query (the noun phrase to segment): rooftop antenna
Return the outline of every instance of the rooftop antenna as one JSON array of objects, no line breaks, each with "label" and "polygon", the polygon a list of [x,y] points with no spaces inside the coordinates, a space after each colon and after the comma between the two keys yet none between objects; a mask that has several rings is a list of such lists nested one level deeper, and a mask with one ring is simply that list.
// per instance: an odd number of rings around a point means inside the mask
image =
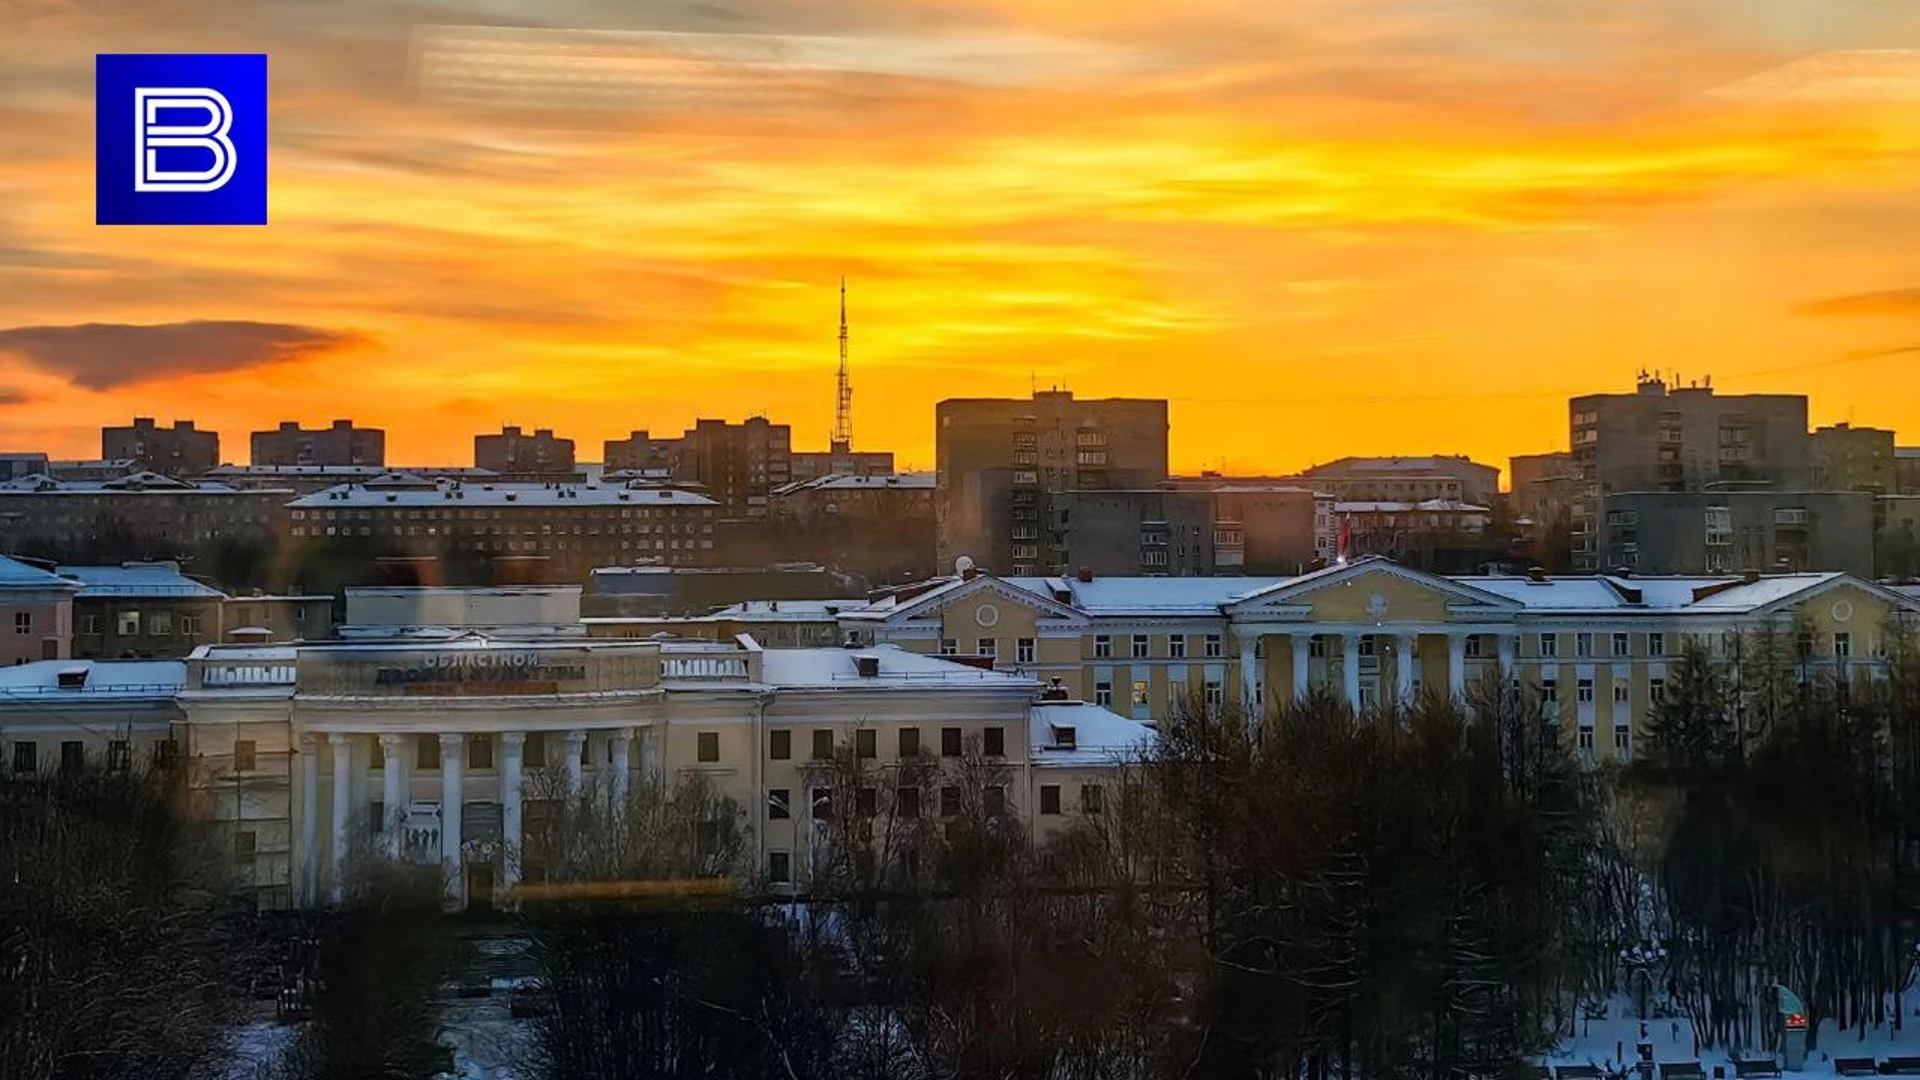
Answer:
[{"label": "rooftop antenna", "polygon": [[851,440],[851,408],[852,390],[850,380],[848,344],[849,340],[846,301],[846,278],[842,276],[840,286],[839,361],[836,385],[836,402],[835,419],[830,448],[832,453],[843,454],[850,452]]}]

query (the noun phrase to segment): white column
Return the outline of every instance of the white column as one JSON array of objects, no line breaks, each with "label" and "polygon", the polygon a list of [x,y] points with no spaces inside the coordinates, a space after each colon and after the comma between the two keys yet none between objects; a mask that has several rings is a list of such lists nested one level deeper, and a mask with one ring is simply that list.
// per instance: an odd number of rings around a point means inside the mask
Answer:
[{"label": "white column", "polygon": [[618,729],[609,736],[610,753],[612,758],[612,778],[611,797],[614,807],[625,806],[630,788],[631,761],[630,752],[631,729]]},{"label": "white column", "polygon": [[518,883],[521,875],[523,751],[525,732],[505,732],[500,736],[503,752],[503,758],[500,776],[502,815],[502,840],[505,854],[501,886],[508,890]]},{"label": "white column", "polygon": [[1413,694],[1413,677],[1415,668],[1418,662],[1417,651],[1418,636],[1411,634],[1403,634],[1397,637],[1395,659],[1397,700],[1403,703],[1409,702]]},{"label": "white column", "polygon": [[1311,635],[1306,633],[1295,633],[1290,636],[1291,663],[1292,671],[1292,692],[1296,700],[1304,700],[1309,694],[1310,680]]},{"label": "white column", "polygon": [[346,894],[345,883],[349,842],[352,767],[351,760],[352,736],[336,732],[329,736],[332,752],[332,788],[330,861],[331,877],[330,895],[334,904],[343,902]]},{"label": "white column", "polygon": [[1447,635],[1448,653],[1448,670],[1449,692],[1452,697],[1457,699],[1464,696],[1465,670],[1465,635],[1455,633]]},{"label": "white column", "polygon": [[1257,636],[1252,631],[1243,631],[1241,635],[1239,660],[1242,687],[1241,698],[1243,708],[1250,714],[1255,710],[1255,688],[1258,678]]},{"label": "white column", "polygon": [[583,785],[583,756],[587,735],[583,730],[571,730],[565,734],[565,767],[570,791],[577,793]]},{"label": "white column", "polygon": [[383,811],[386,819],[380,823],[388,858],[396,860],[402,856],[403,838],[400,822],[404,819],[404,807],[407,800],[404,773],[404,756],[410,748],[411,741],[407,736],[398,734],[384,734],[379,737],[383,753]]},{"label": "white column", "polygon": [[319,791],[318,742],[316,737],[302,736],[297,744],[301,761],[301,806],[302,876],[301,887],[303,903],[310,905],[317,904],[319,899],[318,874],[318,795]]},{"label": "white column", "polygon": [[1357,711],[1360,707],[1360,663],[1359,649],[1360,639],[1358,633],[1348,632],[1342,635],[1343,643],[1343,678],[1346,697],[1351,707]]},{"label": "white column", "polygon": [[1504,632],[1499,634],[1497,643],[1499,672],[1502,679],[1511,679],[1516,675],[1515,664],[1517,645],[1517,634]]},{"label": "white column", "polygon": [[662,755],[663,731],[658,727],[650,727],[639,729],[638,736],[640,745],[641,779],[643,784],[657,788],[662,782]]},{"label": "white column", "polygon": [[462,815],[464,795],[463,764],[466,736],[456,733],[440,734],[442,782],[441,815],[441,860],[443,875],[443,895],[450,908],[457,909],[464,906],[464,868],[462,846]]}]

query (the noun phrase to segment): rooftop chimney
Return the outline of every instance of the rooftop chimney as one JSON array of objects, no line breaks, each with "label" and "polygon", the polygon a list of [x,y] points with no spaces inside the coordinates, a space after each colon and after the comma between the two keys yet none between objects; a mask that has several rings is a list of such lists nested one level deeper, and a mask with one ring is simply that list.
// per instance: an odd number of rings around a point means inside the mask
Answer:
[{"label": "rooftop chimney", "polygon": [[1745,569],[1742,574],[1742,579],[1745,584],[1754,584],[1760,582],[1762,575],[1758,569]]},{"label": "rooftop chimney", "polygon": [[1092,583],[1095,579],[1094,572],[1089,568],[1084,566],[1079,568],[1077,575],[1078,580],[1083,583]]},{"label": "rooftop chimney", "polygon": [[1547,574],[1544,568],[1537,566],[1529,568],[1528,575],[1529,582],[1541,584],[1547,583],[1548,579]]},{"label": "rooftop chimney", "polygon": [[869,654],[861,654],[854,658],[858,675],[863,678],[875,678],[879,675],[880,659],[877,655]]}]

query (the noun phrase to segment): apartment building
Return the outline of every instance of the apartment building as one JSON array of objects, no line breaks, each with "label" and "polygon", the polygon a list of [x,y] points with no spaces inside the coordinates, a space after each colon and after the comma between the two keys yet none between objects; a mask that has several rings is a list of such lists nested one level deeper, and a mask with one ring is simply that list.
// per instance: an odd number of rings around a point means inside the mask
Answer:
[{"label": "apartment building", "polygon": [[476,467],[501,474],[568,475],[576,471],[574,440],[556,436],[552,429],[540,428],[529,434],[517,426],[505,426],[498,434],[479,434],[474,437],[474,463]]},{"label": "apartment building", "polygon": [[895,472],[895,455],[890,451],[856,451],[845,448],[837,447],[826,451],[796,451],[791,456],[792,479],[796,483],[829,476],[879,477],[891,475]]},{"label": "apartment building", "polygon": [[9,666],[41,660],[65,659],[71,655],[74,594],[79,591],[79,585],[44,568],[0,555],[0,665]]},{"label": "apartment building", "polygon": [[105,480],[56,480],[40,474],[0,483],[0,548],[18,554],[67,563],[92,564],[198,556],[204,560],[218,560],[223,551],[239,548],[261,550],[272,544],[280,532],[284,505],[297,495],[292,489],[271,486],[245,490],[213,482],[180,480],[147,471]]},{"label": "apartment building", "polygon": [[272,431],[253,432],[250,438],[251,464],[255,466],[366,466],[379,467],[385,465],[385,433],[382,429],[357,427],[350,419],[338,419],[326,428],[304,429],[295,421],[283,421]]},{"label": "apartment building", "polygon": [[1509,465],[1509,500],[1516,516],[1536,521],[1553,521],[1568,510],[1576,487],[1576,470],[1573,455],[1565,450],[1544,453],[1512,456]]},{"label": "apartment building", "polygon": [[1067,390],[1036,392],[1031,399],[947,399],[936,405],[936,442],[938,559],[944,567],[964,553],[1001,572],[1026,574],[1065,568],[1068,552],[1050,533],[1050,523],[1058,520],[1057,497],[1064,492],[1154,488],[1167,480],[1167,402],[1160,399],[1077,399]]},{"label": "apartment building", "polygon": [[1806,491],[1815,476],[1813,445],[1808,433],[1807,402],[1805,395],[1716,395],[1708,383],[1669,387],[1661,378],[1642,374],[1632,394],[1594,394],[1569,400],[1570,442],[1577,488],[1571,508],[1575,568],[1592,569],[1601,564],[1600,531],[1611,498],[1615,493],[1758,489]]},{"label": "apartment building", "polygon": [[136,417],[129,426],[103,426],[101,440],[103,460],[126,459],[135,462],[138,468],[171,477],[195,477],[220,464],[219,439],[217,432],[198,429],[193,420],[176,420],[170,428],[160,428],[151,417]]},{"label": "apartment building", "polygon": [[792,482],[790,426],[771,422],[763,417],[752,417],[737,425],[714,419],[701,419],[679,439],[674,455],[674,482],[696,485],[717,503],[722,518],[734,520],[763,519],[769,518],[773,491]]},{"label": "apartment building", "polygon": [[1895,433],[1891,430],[1866,427],[1855,427],[1847,422],[1816,428],[1810,436],[1814,462],[1813,474],[1809,486],[1816,490],[1835,491],[1862,491],[1877,494],[1894,494],[1899,491],[1895,452]]},{"label": "apartment building", "polygon": [[1302,470],[1299,477],[1300,485],[1333,494],[1340,502],[1412,503],[1438,500],[1488,506],[1499,491],[1499,469],[1472,461],[1463,455],[1428,455],[1424,456],[1346,457]]},{"label": "apartment building", "polygon": [[1630,492],[1610,495],[1599,541],[1599,562],[1604,567],[1651,574],[1726,574],[1747,570],[1778,571],[1834,570],[1871,578],[1875,573],[1876,498],[1866,491],[1724,491],[1720,492]]}]

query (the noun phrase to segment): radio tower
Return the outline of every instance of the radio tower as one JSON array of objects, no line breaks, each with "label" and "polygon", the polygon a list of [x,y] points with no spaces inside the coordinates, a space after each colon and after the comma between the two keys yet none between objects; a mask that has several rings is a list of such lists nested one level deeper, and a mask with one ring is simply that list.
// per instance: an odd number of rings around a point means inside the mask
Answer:
[{"label": "radio tower", "polygon": [[848,355],[848,329],[846,307],[846,281],[843,276],[840,287],[839,362],[837,375],[835,420],[830,443],[830,452],[839,455],[849,453],[851,444],[851,403],[852,395]]}]

